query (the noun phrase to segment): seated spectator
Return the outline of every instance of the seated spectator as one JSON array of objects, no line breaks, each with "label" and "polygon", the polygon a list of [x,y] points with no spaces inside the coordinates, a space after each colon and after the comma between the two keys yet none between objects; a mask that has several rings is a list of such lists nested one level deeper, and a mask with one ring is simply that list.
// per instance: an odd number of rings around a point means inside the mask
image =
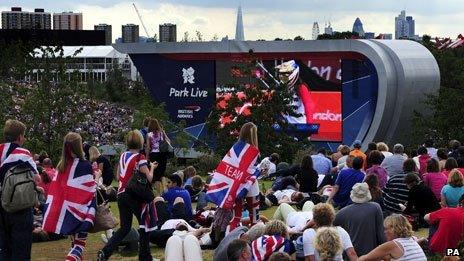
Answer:
[{"label": "seated spectator", "polygon": [[227,250],[227,259],[223,259],[221,260],[236,261],[251,261],[252,259],[252,254],[250,246],[247,241],[240,239],[235,239],[228,245]]},{"label": "seated spectator", "polygon": [[342,208],[351,203],[350,198],[350,193],[352,188],[354,184],[362,182],[365,178],[365,174],[361,171],[363,164],[363,159],[360,157],[355,157],[353,160],[353,169],[348,169],[342,170],[338,176],[334,186],[333,187],[331,194],[328,199],[328,202],[331,203],[333,199],[334,205]]},{"label": "seated spectator", "polygon": [[444,208],[431,213],[425,215],[424,219],[431,225],[439,226],[433,235],[431,235],[430,244],[430,249],[433,253],[437,253],[443,256],[447,248],[457,248],[459,243],[464,239],[464,194],[459,200],[459,205],[455,208]]},{"label": "seated spectator", "polygon": [[223,240],[218,245],[214,252],[213,261],[218,261],[227,260],[228,247],[232,244],[232,242],[238,239],[243,240],[249,244],[256,239],[262,236],[264,232],[265,225],[262,223],[257,223],[249,229],[245,226],[238,227],[225,236]]},{"label": "seated spectator", "polygon": [[377,149],[383,156],[383,158],[385,158],[393,155],[393,153],[389,152],[389,148],[387,144],[383,142],[378,142],[377,145]]},{"label": "seated spectator", "polygon": [[260,171],[261,169],[261,175],[263,176],[267,176],[275,173],[276,171],[276,166],[279,162],[280,161],[280,157],[279,154],[275,153],[272,153],[269,157],[265,157],[257,166]]},{"label": "seated spectator", "polygon": [[274,191],[289,189],[298,190],[299,186],[298,182],[296,181],[295,177],[291,176],[285,176],[283,177],[279,177],[274,181],[272,185],[271,190]]},{"label": "seated spectator", "polygon": [[198,175],[195,175],[197,176],[192,177],[189,185],[185,185],[184,188],[188,191],[191,198],[192,202],[196,202],[198,198],[199,193],[205,190],[205,183],[202,178]]},{"label": "seated spectator", "polygon": [[338,160],[336,168],[338,168],[334,171],[338,171],[337,172],[345,168],[349,168],[346,166],[346,162],[348,157],[350,153],[350,149],[349,146],[343,144],[340,150],[341,155],[342,153],[342,157]]},{"label": "seated spectator", "polygon": [[438,201],[432,191],[420,180],[419,176],[413,173],[410,173],[405,176],[404,181],[409,189],[409,194],[407,204],[406,206],[401,206],[405,214],[410,214],[419,213],[419,225],[423,227],[428,227],[428,226],[423,219],[424,215],[434,211],[440,209],[440,205]]},{"label": "seated spectator", "polygon": [[382,244],[367,254],[360,257],[357,261],[372,260],[389,260],[390,258],[393,260],[418,260],[425,261],[427,259],[422,249],[414,239],[411,225],[405,217],[399,214],[393,214],[387,217],[384,222],[385,231],[385,235],[387,242]]},{"label": "seated spectator", "polygon": [[340,210],[336,215],[334,222],[334,226],[340,226],[347,231],[351,238],[355,250],[358,255],[363,255],[368,253],[379,245],[385,242],[383,231],[383,218],[382,211],[379,205],[373,202],[369,202],[371,199],[371,194],[367,183],[358,183],[353,186],[350,197],[354,203]]},{"label": "seated spectator", "polygon": [[372,197],[371,201],[374,202],[378,203],[382,210],[384,209],[384,203],[382,191],[379,186],[379,184],[378,179],[376,175],[367,175],[364,182],[368,184],[369,190]]},{"label": "seated spectator", "polygon": [[424,142],[423,146],[426,147],[428,155],[432,158],[433,158],[438,160],[437,153],[438,153],[436,148],[434,147],[434,143],[433,139],[428,139]]},{"label": "seated spectator", "polygon": [[187,186],[191,186],[192,184],[192,179],[196,174],[196,169],[192,166],[188,166],[182,171],[183,175],[184,189]]},{"label": "seated spectator", "polygon": [[366,169],[367,165],[367,156],[361,151],[362,143],[362,142],[358,140],[355,140],[353,144],[353,149],[350,153],[349,155],[351,155],[355,157],[361,157],[363,160],[363,168],[361,169]]},{"label": "seated spectator", "polygon": [[167,211],[173,216],[174,202],[177,198],[182,198],[182,204],[185,209],[185,215],[186,220],[191,220],[193,215],[192,208],[191,200],[189,192],[182,187],[182,180],[178,175],[174,174],[168,177],[167,186],[168,189],[161,196],[166,200],[167,204]]},{"label": "seated spectator", "polygon": [[431,160],[431,158],[427,151],[426,147],[422,146],[420,146],[417,151],[418,156],[417,156],[413,158],[415,161],[419,171],[419,176],[422,180],[423,179],[423,175],[427,172],[427,163],[430,158]]},{"label": "seated spectator", "polygon": [[437,150],[437,155],[439,163],[439,167],[440,171],[443,171],[444,168],[447,160],[448,158],[448,153],[447,149],[443,148],[441,148]]},{"label": "seated spectator", "polygon": [[266,224],[264,231],[264,235],[254,240],[251,245],[252,249],[252,255],[254,260],[266,260],[275,252],[285,252],[291,255],[294,251],[294,247],[292,243],[288,240],[288,234],[286,226],[282,221],[278,220],[272,220]]},{"label": "seated spectator", "polygon": [[341,152],[342,147],[343,149],[343,145],[339,145],[336,152],[331,154],[330,158],[332,162],[332,167],[334,167],[338,165],[338,160],[344,155]]},{"label": "seated spectator", "polygon": [[[377,144],[374,142],[370,142],[369,144],[368,142],[368,147],[366,151],[364,152],[366,156],[368,156],[370,152],[374,150],[378,150]],[[369,168],[370,166],[368,165],[367,167]]]},{"label": "seated spectator", "polygon": [[310,201],[306,201],[303,206],[301,212],[296,211],[293,207],[286,203],[280,204],[273,215],[273,219],[283,221],[288,227],[289,233],[293,234],[302,233],[307,224],[308,221],[312,219],[312,210],[314,206],[314,203]]},{"label": "seated spectator", "polygon": [[441,198],[441,191],[443,187],[447,182],[447,177],[440,172],[439,171],[439,164],[437,160],[433,158],[432,158],[428,160],[427,165],[427,173],[424,174],[423,177],[424,184],[430,188],[436,197],[439,202]]},{"label": "seated spectator", "polygon": [[382,190],[385,186],[387,181],[388,174],[386,170],[382,167],[380,165],[382,162],[382,154],[378,151],[374,150],[373,152],[372,150],[368,156],[368,166],[372,166],[366,170],[366,176],[371,175],[376,175],[378,178],[380,187]]},{"label": "seated spectator", "polygon": [[317,232],[314,241],[314,246],[315,250],[319,253],[320,260],[337,260],[337,257],[341,256],[342,252],[343,252],[342,243],[337,229],[332,227],[321,227]]},{"label": "seated spectator", "polygon": [[450,173],[448,177],[448,184],[443,187],[441,191],[441,205],[444,207],[455,207],[459,204],[459,200],[464,193],[464,178],[462,174],[458,169],[453,169]]},{"label": "seated spectator", "polygon": [[400,204],[405,205],[408,199],[409,193],[409,189],[404,182],[405,174],[411,173],[415,173],[416,169],[416,163],[411,159],[407,159],[403,165],[403,172],[399,174],[391,176],[390,177],[383,191],[383,195],[385,211],[392,213],[401,213],[402,211]]},{"label": "seated spectator", "polygon": [[269,257],[268,261],[290,261],[292,260],[289,254],[281,252],[275,252]]},{"label": "seated spectator", "polygon": [[457,159],[459,156],[458,149],[461,145],[461,143],[457,140],[451,140],[448,145],[449,151],[448,155],[449,159],[451,157],[455,159]]},{"label": "seated spectator", "polygon": [[[319,229],[325,227],[333,227],[333,222],[335,218],[335,211],[332,205],[325,203],[318,203],[313,209],[313,220],[307,225],[312,228],[306,229],[303,234],[303,245],[304,255],[306,258],[306,260],[322,260],[320,255],[318,251],[314,245],[314,240]],[[340,239],[343,250],[352,261],[357,259],[357,255],[353,247],[349,234],[341,227],[337,226],[338,227],[334,227],[337,231]],[[334,260],[343,260],[342,256],[342,252],[338,252]]]},{"label": "seated spectator", "polygon": [[387,171],[389,177],[391,177],[395,175],[403,173],[403,165],[404,161],[408,158],[403,155],[404,151],[404,148],[402,144],[395,144],[393,148],[393,155],[387,157],[382,161],[381,166],[382,167]]},{"label": "seated spectator", "polygon": [[300,167],[300,171],[296,173],[295,178],[299,185],[299,191],[308,193],[315,192],[317,191],[318,181],[318,174],[314,168],[313,169],[313,164],[312,157],[308,155],[307,155],[303,157]]},{"label": "seated spectator", "polygon": [[293,189],[285,189],[283,190],[278,190],[274,192],[270,191],[270,194],[267,195],[267,198],[271,201],[273,205],[277,205],[283,203],[296,203],[303,199],[304,197],[303,193],[295,190]]},{"label": "seated spectator", "polygon": [[201,235],[208,231],[208,229],[199,229],[194,232],[182,230],[176,230],[173,234],[167,241],[165,251],[165,260],[192,261],[203,261],[202,254],[200,243],[200,239]]},{"label": "seated spectator", "polygon": [[330,174],[330,173],[332,166],[331,159],[327,158],[326,153],[327,153],[325,148],[322,148],[318,149],[317,154],[311,156],[313,164],[313,166],[317,173],[321,175],[325,175]]},{"label": "seated spectator", "polygon": [[446,160],[443,171],[442,172],[447,178],[450,172],[450,171],[456,168],[458,168],[458,165],[456,159],[450,157]]}]

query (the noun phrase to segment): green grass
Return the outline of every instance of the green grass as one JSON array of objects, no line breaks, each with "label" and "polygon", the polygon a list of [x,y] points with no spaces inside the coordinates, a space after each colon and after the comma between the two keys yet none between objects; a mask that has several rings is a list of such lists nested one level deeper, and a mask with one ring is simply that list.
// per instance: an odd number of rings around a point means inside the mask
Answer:
[{"label": "green grass", "polygon": [[[59,241],[35,243],[32,246],[32,260],[41,260],[45,261],[54,260],[64,260],[70,248],[70,239],[64,239]],[[93,234],[89,234],[87,241],[86,248],[84,252],[84,260],[96,260],[97,252],[99,250],[104,246],[100,236],[101,233],[97,233]],[[138,260],[136,252],[123,256],[117,252],[112,255],[110,260]],[[164,248],[160,248],[156,246],[152,246],[151,249],[152,256],[158,259],[162,259],[164,256]],[[264,211],[260,211],[260,215],[263,215],[270,219],[271,219],[277,207],[272,207]],[[212,260],[214,250],[203,250],[203,259],[206,261]],[[115,217],[119,218],[119,211],[116,202],[110,202],[111,209]],[[421,229],[414,234],[418,237],[427,237],[428,233],[428,229]],[[137,229],[138,223],[134,216],[132,226]],[[264,187],[270,187],[270,182],[266,181],[264,183]]]}]

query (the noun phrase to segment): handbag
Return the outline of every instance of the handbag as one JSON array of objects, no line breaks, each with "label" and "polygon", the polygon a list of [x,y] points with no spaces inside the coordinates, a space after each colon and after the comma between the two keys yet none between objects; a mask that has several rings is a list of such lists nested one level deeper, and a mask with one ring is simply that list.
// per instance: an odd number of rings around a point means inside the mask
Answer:
[{"label": "handbag", "polygon": [[132,177],[130,179],[126,188],[127,192],[138,200],[147,203],[154,201],[154,195],[151,182],[149,182],[145,174],[140,171],[138,165],[140,158],[140,153],[137,159],[136,166],[133,171]]},{"label": "handbag", "polygon": [[[98,196],[96,195],[97,204],[95,216],[95,219],[93,227],[88,231],[91,233],[96,233],[101,231],[105,231],[109,229],[115,228],[119,223],[117,219],[114,216],[111,211],[107,201],[103,201],[103,203],[98,205]],[[99,193],[100,197],[103,198],[103,196],[99,190],[97,188],[97,193]]]}]

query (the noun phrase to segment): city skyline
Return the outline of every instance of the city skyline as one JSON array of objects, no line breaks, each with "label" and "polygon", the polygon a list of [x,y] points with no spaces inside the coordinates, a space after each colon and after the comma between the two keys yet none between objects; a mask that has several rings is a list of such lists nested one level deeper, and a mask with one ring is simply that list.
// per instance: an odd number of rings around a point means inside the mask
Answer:
[{"label": "city skyline", "polygon": [[[311,30],[314,20],[322,24],[330,22],[334,31],[350,31],[354,20],[358,17],[362,20],[365,31],[378,33],[395,33],[395,18],[401,10],[406,10],[416,21],[416,34],[455,38],[462,30],[459,25],[464,23],[464,19],[460,15],[464,9],[456,0],[449,0],[446,4],[433,0],[427,5],[418,5],[419,0],[407,1],[399,1],[395,4],[385,1],[367,2],[363,4],[329,0],[325,1],[326,5],[322,5],[320,1],[291,0],[286,4],[276,1],[269,1],[257,0],[252,2],[197,0],[164,0],[151,4],[147,0],[135,2],[151,35],[158,34],[158,24],[170,23],[177,24],[178,38],[187,30],[192,37],[195,31],[201,31],[204,40],[210,40],[215,35],[220,39],[227,35],[231,38],[235,35],[236,15],[238,5],[242,5],[244,29],[247,33],[247,40],[283,38],[293,38],[298,35],[306,39],[311,39]],[[24,11],[32,11],[36,8],[44,8],[47,13],[70,11],[83,13],[83,29],[92,30],[94,25],[102,23],[111,24],[113,32],[113,40],[121,35],[119,28],[124,24],[132,23],[141,25],[131,1],[115,1],[111,4],[107,4],[102,0],[83,0],[76,4],[70,2],[66,3],[49,3],[41,1],[29,0],[20,2],[7,0],[0,3],[0,9],[5,12],[13,6],[21,6]],[[141,32],[140,36],[146,36]]]}]

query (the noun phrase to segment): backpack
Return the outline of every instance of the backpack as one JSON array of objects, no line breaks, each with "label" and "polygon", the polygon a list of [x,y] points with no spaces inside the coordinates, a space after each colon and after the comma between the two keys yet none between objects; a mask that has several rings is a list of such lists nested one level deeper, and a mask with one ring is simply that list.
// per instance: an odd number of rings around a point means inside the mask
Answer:
[{"label": "backpack", "polygon": [[1,188],[1,202],[2,206],[6,211],[11,213],[19,211],[28,208],[32,207],[38,203],[38,192],[36,189],[34,178],[35,173],[33,171],[27,164],[20,164],[10,168],[6,173],[3,184]]}]

